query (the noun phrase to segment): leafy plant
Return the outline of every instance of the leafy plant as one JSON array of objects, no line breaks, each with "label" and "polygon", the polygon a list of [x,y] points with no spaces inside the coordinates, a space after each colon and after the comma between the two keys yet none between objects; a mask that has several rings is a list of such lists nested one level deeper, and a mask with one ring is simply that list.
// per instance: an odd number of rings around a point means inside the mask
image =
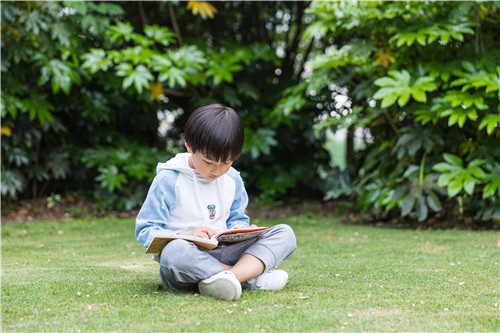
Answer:
[{"label": "leafy plant", "polygon": [[393,70],[388,72],[391,77],[385,77],[375,80],[375,85],[382,87],[374,94],[373,99],[382,100],[381,107],[384,108],[393,105],[397,100],[400,107],[404,106],[408,103],[410,96],[416,101],[425,103],[427,101],[426,92],[437,90],[437,85],[433,82],[434,78],[426,76],[422,76],[412,82],[411,77],[408,71],[404,70],[400,71]]},{"label": "leafy plant", "polygon": [[[416,216],[420,222],[427,219],[430,211],[452,214],[456,211],[474,216],[479,219],[491,219],[496,214],[485,210],[488,204],[495,205],[498,201],[496,161],[500,159],[500,153],[497,148],[499,134],[499,55],[495,50],[498,19],[498,6],[494,4],[462,3],[421,3],[417,6],[400,2],[314,2],[307,11],[313,16],[306,35],[320,41],[326,47],[307,62],[311,70],[305,78],[308,87],[326,81],[332,89],[314,89],[316,99],[325,111],[314,126],[318,130],[343,128],[362,129],[366,133],[364,149],[351,153],[350,161],[354,169],[350,186],[340,191],[356,200],[363,211],[381,207],[390,212],[398,206],[403,217]],[[309,90],[302,89],[306,82],[288,88],[287,99],[277,105],[276,110],[283,105],[295,114],[301,112]],[[347,51],[354,40],[359,44],[368,46],[368,58]],[[336,101],[337,91],[342,92],[342,99],[349,102],[342,105]],[[450,197],[458,197],[458,200],[446,200],[444,188]],[[424,159],[433,169],[423,166]],[[345,141],[352,146],[352,138]]]},{"label": "leafy plant", "polygon": [[411,211],[416,211],[419,222],[425,221],[428,216],[429,209],[435,212],[439,212],[442,208],[440,197],[443,193],[442,189],[436,182],[438,175],[434,174],[424,174],[425,164],[425,154],[420,166],[414,165],[410,165],[403,175],[400,181],[401,182],[394,191],[392,200],[399,200],[399,204],[401,209],[401,216],[407,216]]},{"label": "leafy plant", "polygon": [[484,167],[486,172],[482,178],[483,182],[487,184],[483,190],[483,199],[498,197],[500,197],[500,165],[497,161],[492,164],[486,163]]},{"label": "leafy plant", "polygon": [[174,155],[174,152],[162,153],[157,149],[144,147],[137,143],[131,142],[123,142],[115,147],[105,147],[89,148],[85,150],[82,159],[88,168],[96,171],[94,194],[103,208],[115,208],[129,210],[135,207],[143,201],[146,195],[148,187],[152,180],[155,174],[155,169],[158,161],[165,160]]},{"label": "leafy plant", "polygon": [[469,195],[473,195],[475,186],[480,183],[485,174],[484,170],[480,167],[486,162],[484,160],[478,159],[473,160],[465,167],[462,160],[460,157],[448,153],[444,153],[443,157],[445,161],[434,165],[433,169],[442,172],[438,180],[438,186],[447,187],[449,197],[453,197],[460,193],[462,189]]}]

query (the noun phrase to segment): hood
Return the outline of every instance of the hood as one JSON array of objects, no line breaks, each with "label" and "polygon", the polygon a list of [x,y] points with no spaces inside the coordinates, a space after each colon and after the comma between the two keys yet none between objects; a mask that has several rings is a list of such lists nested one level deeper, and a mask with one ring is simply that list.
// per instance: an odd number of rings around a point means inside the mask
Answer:
[{"label": "hood", "polygon": [[191,155],[190,153],[178,153],[175,157],[164,163],[158,163],[156,170],[157,174],[163,170],[172,170],[179,171],[190,179],[194,178],[198,181],[204,183],[208,181],[201,177],[197,171],[189,166],[189,159]]},{"label": "hood", "polygon": [[173,170],[188,174],[188,175],[192,175],[192,168],[190,168],[188,160],[191,155],[190,153],[180,153],[175,156],[175,157],[164,163],[158,163],[156,170],[157,174],[158,173],[162,170]]}]

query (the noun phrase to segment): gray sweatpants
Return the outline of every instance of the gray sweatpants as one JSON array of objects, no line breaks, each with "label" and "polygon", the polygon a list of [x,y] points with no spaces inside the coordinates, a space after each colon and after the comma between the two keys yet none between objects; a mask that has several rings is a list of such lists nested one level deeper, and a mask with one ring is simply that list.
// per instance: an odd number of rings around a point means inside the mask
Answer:
[{"label": "gray sweatpants", "polygon": [[238,243],[228,244],[220,244],[212,250],[205,250],[201,249],[193,243],[180,239],[169,242],[164,248],[160,256],[160,276],[164,287],[188,290],[196,290],[198,282],[223,271],[222,267],[219,262],[228,265],[234,265],[242,255],[248,253],[261,260],[265,266],[265,270],[269,270],[275,267],[282,261],[290,257],[296,248],[296,239],[292,228],[285,224],[281,224],[272,227],[261,236]]}]

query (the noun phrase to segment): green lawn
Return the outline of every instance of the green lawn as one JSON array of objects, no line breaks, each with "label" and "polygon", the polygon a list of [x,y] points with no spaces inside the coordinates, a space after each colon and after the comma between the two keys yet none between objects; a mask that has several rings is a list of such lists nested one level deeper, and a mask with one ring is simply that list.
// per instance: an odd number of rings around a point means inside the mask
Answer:
[{"label": "green lawn", "polygon": [[342,224],[331,218],[298,216],[290,219],[260,221],[261,226],[287,222],[295,229],[298,241],[296,254],[279,266],[289,272],[289,283],[282,292],[244,291],[240,300],[229,302],[174,290],[156,290],[160,283],[157,266],[134,239],[134,220],[109,218],[60,222],[39,221],[21,224],[2,226],[2,327],[2,331],[67,331],[71,332],[102,331],[307,331],[498,331],[500,325],[499,306],[499,234],[495,232],[443,231],[419,231],[378,228]]}]

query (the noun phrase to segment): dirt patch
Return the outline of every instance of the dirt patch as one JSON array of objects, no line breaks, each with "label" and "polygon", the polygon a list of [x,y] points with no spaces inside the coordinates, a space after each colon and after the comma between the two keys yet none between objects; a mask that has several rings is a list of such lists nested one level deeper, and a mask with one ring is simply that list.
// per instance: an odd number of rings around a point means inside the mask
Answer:
[{"label": "dirt patch", "polygon": [[[375,210],[369,213],[357,213],[355,209],[356,203],[347,201],[325,201],[316,200],[310,201],[304,200],[286,204],[261,204],[251,199],[247,211],[253,223],[258,224],[263,220],[270,220],[285,219],[296,216],[315,217],[334,217],[341,218],[342,223],[363,225],[386,228],[397,228],[425,230],[441,230],[445,229],[468,230],[500,230],[500,224],[490,221],[480,221],[468,216],[461,215],[452,217],[436,214],[424,222],[419,222],[415,219],[399,217],[398,212],[387,213],[380,209]],[[82,196],[71,195],[56,201],[45,199],[18,202],[8,206],[2,205],[2,224],[25,222],[36,220],[43,220],[62,221],[66,220],[96,218],[106,216],[135,219],[140,209],[123,212],[101,210],[97,203]]]},{"label": "dirt patch", "polygon": [[[75,196],[69,196],[55,202],[46,198],[44,199],[25,201],[15,203],[6,207],[2,207],[2,223],[29,222],[35,220],[41,220],[62,221],[70,219],[86,218],[91,217],[116,216],[120,218],[130,218],[135,219],[140,209],[122,212],[114,211],[107,211],[100,208],[97,203],[82,196],[73,195]],[[294,216],[307,214],[311,216],[334,214],[338,216],[339,212],[334,208],[340,205],[334,202],[308,201],[302,201],[294,204],[280,205],[266,205],[254,203],[250,204],[248,208],[247,213],[254,222],[265,219],[285,219]]]},{"label": "dirt patch", "polygon": [[397,212],[386,212],[381,209],[377,209],[368,213],[350,213],[346,215],[345,223],[366,225],[376,227],[407,229],[426,230],[471,230],[475,231],[484,230],[500,230],[500,224],[493,221],[485,221],[476,219],[472,216],[453,214],[446,215],[441,212],[435,214],[429,217],[426,221],[418,222],[416,217],[400,217]]},{"label": "dirt patch", "polygon": [[123,218],[135,218],[139,210],[134,210],[126,212],[108,211],[101,209],[96,202],[82,196],[76,195],[71,195],[59,200],[51,200],[47,198],[35,200],[22,201],[7,205],[2,204],[1,220],[2,224],[28,222],[35,220],[41,220],[62,221],[70,219],[74,219],[94,217],[100,217],[114,215]]}]

